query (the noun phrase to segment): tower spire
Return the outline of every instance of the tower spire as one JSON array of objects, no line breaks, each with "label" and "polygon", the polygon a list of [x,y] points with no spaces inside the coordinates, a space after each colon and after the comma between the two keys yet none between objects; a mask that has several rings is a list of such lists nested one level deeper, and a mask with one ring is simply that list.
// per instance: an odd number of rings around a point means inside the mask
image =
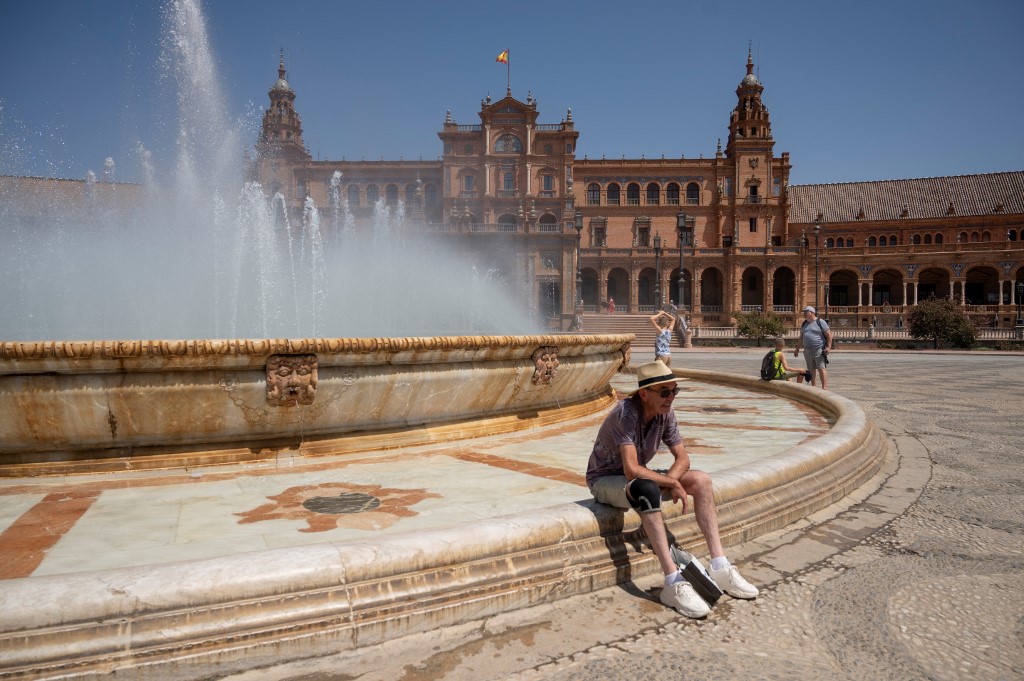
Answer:
[{"label": "tower spire", "polygon": [[283,50],[283,46],[280,49],[280,57],[278,73],[279,73],[279,79],[284,80],[286,73],[285,68]]}]

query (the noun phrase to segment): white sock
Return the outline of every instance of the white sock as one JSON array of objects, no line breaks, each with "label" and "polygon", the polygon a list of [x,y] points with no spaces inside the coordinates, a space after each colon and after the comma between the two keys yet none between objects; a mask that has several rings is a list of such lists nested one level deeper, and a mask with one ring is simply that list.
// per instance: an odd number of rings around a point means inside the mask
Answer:
[{"label": "white sock", "polygon": [[677,571],[673,573],[665,576],[664,581],[666,588],[677,582],[682,581],[682,575]]},{"label": "white sock", "polygon": [[729,566],[730,564],[728,560],[725,556],[721,556],[712,559],[711,564],[711,569],[716,570],[720,570]]}]

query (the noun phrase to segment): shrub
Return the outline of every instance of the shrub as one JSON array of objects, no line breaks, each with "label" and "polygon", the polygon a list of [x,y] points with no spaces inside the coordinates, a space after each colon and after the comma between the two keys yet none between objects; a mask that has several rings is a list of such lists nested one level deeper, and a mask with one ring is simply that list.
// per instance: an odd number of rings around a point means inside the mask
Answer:
[{"label": "shrub", "polygon": [[912,307],[906,318],[908,331],[913,338],[931,341],[936,350],[941,342],[948,343],[960,348],[969,348],[975,345],[977,338],[977,330],[956,301],[949,298],[936,298],[934,295]]}]

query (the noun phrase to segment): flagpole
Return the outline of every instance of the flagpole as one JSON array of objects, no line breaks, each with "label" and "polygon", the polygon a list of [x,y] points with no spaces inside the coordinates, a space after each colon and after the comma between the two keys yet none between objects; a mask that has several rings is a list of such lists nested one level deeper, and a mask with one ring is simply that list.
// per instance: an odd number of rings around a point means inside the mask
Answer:
[{"label": "flagpole", "polygon": [[507,48],[506,53],[507,51],[506,67],[507,65],[507,95],[511,95],[510,80],[510,48]]}]

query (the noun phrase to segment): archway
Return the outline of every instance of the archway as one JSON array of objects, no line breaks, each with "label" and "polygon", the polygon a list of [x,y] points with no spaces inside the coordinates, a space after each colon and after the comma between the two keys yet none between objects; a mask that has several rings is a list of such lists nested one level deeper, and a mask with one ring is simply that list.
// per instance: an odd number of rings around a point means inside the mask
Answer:
[{"label": "archway", "polygon": [[918,275],[917,301],[925,300],[933,296],[937,298],[942,298],[949,297],[950,293],[950,275],[947,270],[940,268],[927,268]]},{"label": "archway", "polygon": [[892,269],[883,269],[876,272],[872,279],[872,298],[871,305],[876,306],[904,305],[903,278],[901,273]]},{"label": "archway", "polygon": [[690,271],[684,269],[684,274],[683,283],[684,287],[682,299],[684,303],[680,304],[679,297],[679,269],[675,268],[671,274],[669,295],[666,297],[673,303],[682,308],[691,309],[692,305],[692,275]]},{"label": "archway", "polygon": [[639,274],[638,283],[638,303],[641,312],[649,308],[653,310],[658,304],[655,294],[656,273],[654,268],[649,267],[641,270]]},{"label": "archway", "polygon": [[622,311],[629,309],[630,301],[630,297],[629,276],[625,269],[617,267],[609,271],[607,279],[607,296],[609,300],[614,300],[616,305],[616,309]]},{"label": "archway", "polygon": [[773,285],[772,304],[774,309],[785,311],[788,306],[789,311],[794,311],[796,306],[796,279],[794,271],[788,267],[780,267],[773,273]]},{"label": "archway", "polygon": [[759,268],[753,267],[748,267],[743,272],[741,276],[741,309],[747,310],[753,308],[763,308],[765,299],[764,290],[764,274]]},{"label": "archway", "polygon": [[700,278],[701,286],[700,294],[701,312],[720,312],[724,310],[724,300],[723,277],[721,271],[716,268],[712,267],[703,271]]},{"label": "archway", "polygon": [[598,283],[599,279],[597,271],[588,267],[581,269],[582,279],[581,297],[585,307],[596,309],[598,305],[598,295],[599,288]]},{"label": "archway", "polygon": [[966,304],[979,305],[999,305],[999,274],[994,268],[987,266],[976,266],[968,270],[965,277],[965,284],[964,295]]},{"label": "archway", "polygon": [[857,275],[852,271],[843,269],[833,272],[828,276],[827,285],[829,286],[828,305],[833,308],[841,308],[858,305],[858,301],[856,297],[857,287]]}]

